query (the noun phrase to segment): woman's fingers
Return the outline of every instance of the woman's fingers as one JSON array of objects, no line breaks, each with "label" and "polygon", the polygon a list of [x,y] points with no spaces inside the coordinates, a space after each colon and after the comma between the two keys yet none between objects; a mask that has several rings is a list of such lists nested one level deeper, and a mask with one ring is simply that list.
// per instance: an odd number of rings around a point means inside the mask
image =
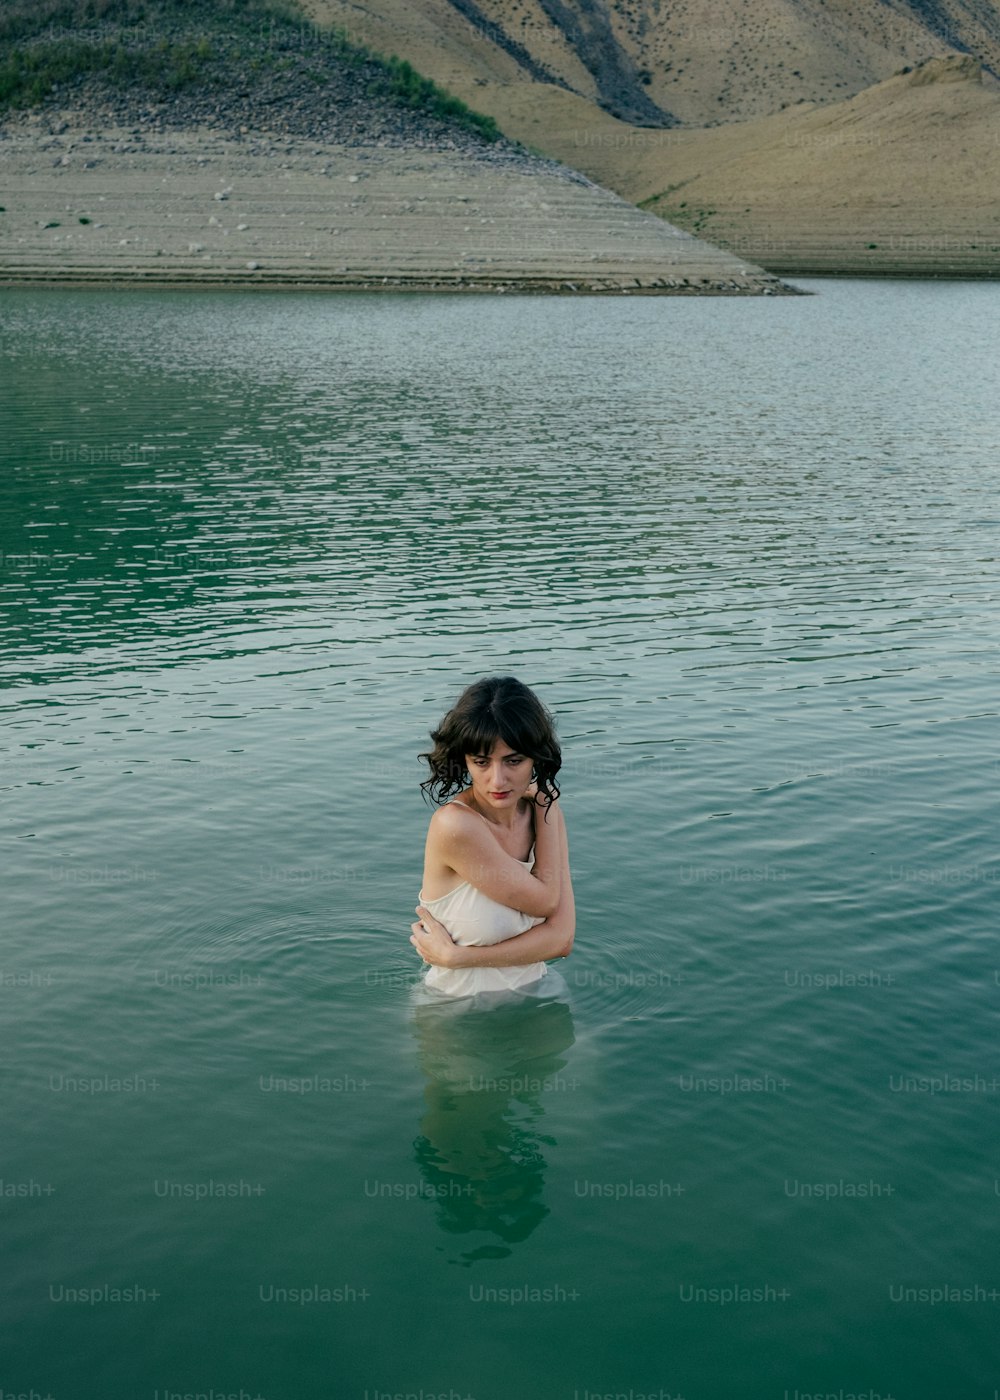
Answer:
[{"label": "woman's fingers", "polygon": [[441,924],[422,906],[417,907],[424,917],[415,921],[411,925],[412,932],[410,941],[426,963],[433,965],[448,965],[448,958],[453,948],[453,941],[445,926]]}]

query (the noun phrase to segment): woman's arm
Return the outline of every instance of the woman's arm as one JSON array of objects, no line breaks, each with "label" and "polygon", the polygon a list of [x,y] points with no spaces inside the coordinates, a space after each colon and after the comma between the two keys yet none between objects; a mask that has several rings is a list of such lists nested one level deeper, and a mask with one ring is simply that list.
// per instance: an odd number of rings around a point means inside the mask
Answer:
[{"label": "woman's arm", "polygon": [[560,895],[559,905],[551,916],[525,932],[497,944],[486,946],[462,946],[453,942],[445,927],[422,906],[416,908],[420,919],[411,925],[413,932],[410,941],[428,963],[451,968],[524,966],[539,961],[568,956],[572,948],[575,935],[575,906],[570,875],[566,832],[561,810],[555,807],[549,817],[549,826],[556,824],[559,846]]},{"label": "woman's arm", "polygon": [[549,918],[559,906],[559,852],[558,805],[553,803],[546,822],[540,799],[536,798],[536,806],[533,815],[535,831],[535,858],[531,871],[502,849],[483,820],[459,803],[447,803],[433,814],[428,831],[428,854],[432,860],[454,871],[464,880],[497,902],[535,917]]},{"label": "woman's arm", "polygon": [[550,908],[539,911],[546,920],[553,918],[558,910],[562,899],[562,881],[566,874],[565,868],[567,863],[565,825],[562,809],[557,802],[538,792],[536,788],[533,794],[534,861],[532,871],[534,877],[543,881],[550,890],[554,899]]}]

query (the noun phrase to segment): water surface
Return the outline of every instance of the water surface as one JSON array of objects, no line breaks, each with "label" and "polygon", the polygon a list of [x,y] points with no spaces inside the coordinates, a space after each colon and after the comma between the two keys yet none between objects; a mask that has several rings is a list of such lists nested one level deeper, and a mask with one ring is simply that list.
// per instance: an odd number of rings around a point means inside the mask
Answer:
[{"label": "water surface", "polygon": [[[998,288],[987,284],[812,283],[810,299],[365,298],[7,291],[2,302],[4,939],[4,1389],[65,1398],[239,1392],[269,1400],[415,1395],[578,1400],[607,1392],[753,1400],[830,1392],[990,1400],[1000,1381],[996,1352],[1000,959],[996,956]],[[558,717],[578,923],[565,997],[471,1018],[413,1012],[409,930],[427,822],[416,755],[465,683],[499,671],[531,683]]]}]

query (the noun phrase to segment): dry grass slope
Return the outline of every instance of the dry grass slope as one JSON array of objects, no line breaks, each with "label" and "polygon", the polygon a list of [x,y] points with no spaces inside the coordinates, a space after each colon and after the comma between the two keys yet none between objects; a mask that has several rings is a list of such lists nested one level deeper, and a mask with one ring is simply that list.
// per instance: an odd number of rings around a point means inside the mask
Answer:
[{"label": "dry grass slope", "polygon": [[479,0],[479,7],[546,66],[560,83],[539,83],[445,0],[367,0],[363,10],[346,0],[306,0],[315,16],[347,25],[366,41],[402,52],[476,108],[494,116],[506,134],[577,168],[608,188],[765,267],[790,274],[809,272],[1000,276],[1000,81],[1000,10],[990,3],[971,8],[955,0],[889,6],[812,0],[684,0],[666,7],[651,0],[622,0],[610,6],[617,37],[647,79],[650,95],[689,125],[662,131],[620,122],[599,104],[596,84],[538,0]]},{"label": "dry grass slope", "polygon": [[571,4],[540,0],[367,0],[363,7],[351,0],[306,0],[316,18],[337,23],[386,50],[404,53],[423,71],[448,85],[533,83],[537,79],[511,53],[527,53],[535,64],[578,95],[600,103],[602,94],[597,66],[578,36],[559,16],[600,11],[609,21],[604,47],[613,46],[650,101],[686,125],[707,126],[773,113],[804,102],[825,104],[842,100],[893,75],[899,69],[947,53],[969,54],[1000,76],[1000,12],[991,2],[972,7],[959,0],[899,0],[891,6],[864,0],[718,0],[575,0]]}]

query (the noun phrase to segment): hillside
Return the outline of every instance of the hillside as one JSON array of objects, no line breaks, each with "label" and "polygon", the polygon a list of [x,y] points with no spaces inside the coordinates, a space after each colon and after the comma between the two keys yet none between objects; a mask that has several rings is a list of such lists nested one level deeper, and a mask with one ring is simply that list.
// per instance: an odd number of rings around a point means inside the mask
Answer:
[{"label": "hillside", "polygon": [[213,124],[234,132],[267,129],[326,139],[383,141],[405,144],[448,141],[474,151],[502,136],[491,118],[472,110],[395,55],[385,59],[333,28],[310,29],[302,13],[266,0],[19,0],[7,0],[0,14],[0,117],[26,110],[76,109],[108,124]]},{"label": "hillside", "polygon": [[[509,135],[581,170],[591,178],[681,226],[778,273],[830,272],[887,274],[1000,276],[1000,10],[992,3],[824,4],[819,0],[687,0],[686,6],[623,2],[609,7],[617,31],[643,38],[621,43],[652,98],[665,104],[659,126],[620,119],[562,30],[549,19],[550,0],[476,6],[493,27],[469,20],[467,0],[367,0],[363,8],[345,0],[307,0],[314,16],[352,20],[356,37],[388,43],[496,120]],[[545,82],[497,34],[501,19],[535,63],[547,65]],[[650,56],[664,45],[672,34],[672,71],[684,80],[668,83]],[[738,48],[730,79],[716,80],[720,55]]]},{"label": "hillside", "polygon": [[526,102],[520,129],[547,149],[633,201],[697,235],[783,274],[828,273],[1000,276],[1000,91],[983,81],[976,60],[945,57],[897,75],[843,102],[822,106],[802,105],[765,118],[702,130],[643,131],[601,114],[584,127],[577,111],[543,122]]},{"label": "hillside", "polygon": [[836,105],[796,109],[767,118],[701,132],[679,132],[669,151],[644,150],[627,170],[617,164],[615,181],[639,204],[715,243],[789,274],[816,272],[899,273],[933,276],[1000,276],[1000,92],[984,84],[975,59],[933,59]]},{"label": "hillside", "polygon": [[470,101],[474,86],[482,89],[480,105],[508,129],[505,88],[534,83],[586,99],[619,120],[643,126],[715,125],[768,114],[802,102],[825,104],[851,96],[908,66],[945,53],[972,55],[993,75],[1000,75],[1000,10],[989,0],[895,0],[892,4],[861,0],[608,0],[364,0],[307,0],[306,7],[316,20],[344,25],[357,39],[410,58],[418,68]]},{"label": "hillside", "polygon": [[712,248],[552,160],[533,155],[500,135],[494,123],[428,81],[403,59],[384,59],[349,38],[258,0],[144,0],[16,0],[0,14],[0,104],[7,110],[0,132],[4,204],[0,211],[0,282],[312,287],[345,290],[376,288],[678,294],[774,294],[789,290],[741,257]]}]

